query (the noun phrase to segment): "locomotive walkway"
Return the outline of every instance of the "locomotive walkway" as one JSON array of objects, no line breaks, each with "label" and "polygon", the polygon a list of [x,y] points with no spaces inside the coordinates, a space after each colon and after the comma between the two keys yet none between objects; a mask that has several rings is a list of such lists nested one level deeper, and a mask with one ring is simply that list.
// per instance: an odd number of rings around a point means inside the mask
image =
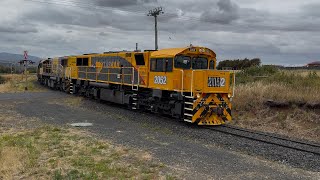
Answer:
[{"label": "locomotive walkway", "polygon": [[297,152],[292,152],[282,147],[277,147],[270,145],[262,145],[257,142],[243,141],[223,133],[193,126],[156,115],[130,111],[112,104],[104,103],[103,104],[90,100],[84,100],[78,105],[66,105],[67,99],[76,97],[55,91],[47,91],[49,92],[35,93],[0,94],[0,103],[9,103],[14,105],[17,112],[25,116],[35,117],[39,118],[45,122],[60,125],[68,125],[72,123],[86,122],[93,123],[93,127],[84,127],[99,137],[109,139],[117,143],[150,151],[154,157],[177,172],[187,179],[320,179],[319,168],[320,157],[316,155],[307,154],[300,154]]}]

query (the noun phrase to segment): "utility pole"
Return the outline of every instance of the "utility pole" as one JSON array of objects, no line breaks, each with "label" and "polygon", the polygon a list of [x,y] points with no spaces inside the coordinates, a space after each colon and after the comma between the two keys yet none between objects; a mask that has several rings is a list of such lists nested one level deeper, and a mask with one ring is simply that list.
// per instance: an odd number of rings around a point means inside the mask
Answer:
[{"label": "utility pole", "polygon": [[155,50],[158,50],[158,37],[157,22],[157,16],[161,15],[159,14],[164,14],[163,9],[162,11],[162,7],[157,7],[159,8],[156,8],[152,10],[151,9],[147,15],[148,16],[154,16],[155,20]]}]

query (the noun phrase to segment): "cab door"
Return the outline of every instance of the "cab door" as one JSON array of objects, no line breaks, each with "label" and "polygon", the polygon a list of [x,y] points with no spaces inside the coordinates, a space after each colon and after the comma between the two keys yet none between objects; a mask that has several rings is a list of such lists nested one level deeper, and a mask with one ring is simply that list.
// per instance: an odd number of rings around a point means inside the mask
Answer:
[{"label": "cab door", "polygon": [[134,54],[135,64],[134,64],[137,69],[138,69],[138,73],[136,77],[135,75],[135,79],[138,75],[139,77],[139,85],[146,86],[148,86],[149,80],[148,82],[149,65],[148,61],[147,61],[149,58],[150,52],[146,52],[144,53],[138,53]]},{"label": "cab door", "polygon": [[150,64],[149,83],[149,87],[151,88],[165,90],[172,90],[173,88],[173,58],[151,58],[150,60]]}]

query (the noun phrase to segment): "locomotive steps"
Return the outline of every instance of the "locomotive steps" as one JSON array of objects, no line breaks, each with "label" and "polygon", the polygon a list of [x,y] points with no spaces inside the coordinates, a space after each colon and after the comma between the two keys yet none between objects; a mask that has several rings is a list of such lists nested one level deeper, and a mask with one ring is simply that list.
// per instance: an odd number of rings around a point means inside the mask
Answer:
[{"label": "locomotive steps", "polygon": [[186,95],[185,97],[184,110],[184,121],[192,123],[190,122],[192,122],[193,112],[193,104],[195,100],[194,101],[194,97]]}]

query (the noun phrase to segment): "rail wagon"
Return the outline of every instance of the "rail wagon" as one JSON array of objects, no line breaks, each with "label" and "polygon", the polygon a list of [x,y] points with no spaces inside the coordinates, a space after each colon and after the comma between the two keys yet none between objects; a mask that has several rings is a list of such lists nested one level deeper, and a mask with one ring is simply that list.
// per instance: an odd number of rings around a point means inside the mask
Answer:
[{"label": "rail wagon", "polygon": [[211,49],[204,47],[189,46],[182,48],[172,48],[153,51],[144,50],[144,52],[134,51],[107,52],[100,54],[93,54],[75,55],[43,60],[39,63],[38,72],[38,79],[41,84],[73,94],[81,95],[101,100],[108,101],[128,106],[131,110],[144,110],[169,115],[173,117],[184,121],[201,125],[220,125],[232,120],[231,111],[231,100],[234,94],[235,78],[234,73],[227,71],[221,71],[216,69],[216,55]]}]

